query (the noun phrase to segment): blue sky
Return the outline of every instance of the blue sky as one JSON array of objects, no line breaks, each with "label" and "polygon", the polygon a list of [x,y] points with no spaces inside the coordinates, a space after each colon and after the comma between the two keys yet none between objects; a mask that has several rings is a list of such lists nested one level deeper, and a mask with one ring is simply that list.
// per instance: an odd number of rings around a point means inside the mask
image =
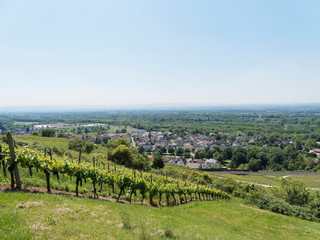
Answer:
[{"label": "blue sky", "polygon": [[320,2],[315,0],[301,1],[287,0],[245,1],[186,1],[165,0],[157,1],[91,1],[47,0],[31,1],[0,0],[0,106],[51,105],[125,105],[163,103],[228,104],[295,103],[320,103]]}]

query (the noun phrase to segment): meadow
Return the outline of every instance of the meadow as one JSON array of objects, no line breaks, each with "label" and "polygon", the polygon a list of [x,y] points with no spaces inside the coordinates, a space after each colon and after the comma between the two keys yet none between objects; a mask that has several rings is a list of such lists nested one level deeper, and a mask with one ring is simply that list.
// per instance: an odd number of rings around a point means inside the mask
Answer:
[{"label": "meadow", "polygon": [[303,183],[307,188],[320,190],[320,174],[316,175],[309,175],[306,173],[300,172],[302,173],[296,174],[285,173],[275,174],[253,174],[243,175],[227,174],[216,172],[210,172],[211,176],[221,178],[231,178],[237,181],[239,181],[252,184],[256,184],[265,186],[270,187],[280,187],[281,185],[281,179],[286,178],[298,181]]},{"label": "meadow", "polygon": [[39,194],[7,191],[9,192],[0,192],[0,235],[2,239],[137,239],[318,239],[320,232],[320,224],[278,214],[256,208],[239,199],[233,199],[229,202],[194,202],[172,207],[152,207],[110,202],[85,198],[77,198],[70,196],[47,194]]}]

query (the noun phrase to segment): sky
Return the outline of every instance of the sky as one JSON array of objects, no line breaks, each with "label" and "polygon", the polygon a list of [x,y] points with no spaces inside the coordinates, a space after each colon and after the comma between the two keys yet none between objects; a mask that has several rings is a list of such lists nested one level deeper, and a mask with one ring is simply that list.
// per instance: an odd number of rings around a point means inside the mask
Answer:
[{"label": "sky", "polygon": [[45,105],[92,106],[119,106],[151,104],[197,104],[210,105],[233,104],[263,104],[320,103],[320,0],[275,0],[261,1],[253,0],[195,1],[163,0],[129,1],[33,0],[0,0],[0,106],[41,106]]}]

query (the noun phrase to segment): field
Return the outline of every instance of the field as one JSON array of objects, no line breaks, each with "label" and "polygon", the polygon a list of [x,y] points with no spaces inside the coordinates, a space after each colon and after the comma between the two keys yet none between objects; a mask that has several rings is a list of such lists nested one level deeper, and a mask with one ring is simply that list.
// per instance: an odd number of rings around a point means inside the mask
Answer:
[{"label": "field", "polygon": [[316,175],[308,175],[308,173],[292,173],[262,174],[256,174],[240,175],[230,174],[220,173],[214,172],[216,173],[211,173],[212,176],[223,178],[231,178],[238,181],[266,186],[278,187],[281,186],[281,179],[286,178],[291,179],[302,182],[306,185],[306,187],[313,189],[320,189],[320,174]]},{"label": "field", "polygon": [[4,239],[162,239],[166,238],[187,239],[318,239],[320,232],[320,224],[281,215],[258,209],[249,205],[238,199],[234,199],[229,202],[194,202],[175,207],[168,207],[156,208],[144,206],[116,203],[90,199],[59,195],[26,193],[22,192],[1,192],[0,197],[0,236]]}]

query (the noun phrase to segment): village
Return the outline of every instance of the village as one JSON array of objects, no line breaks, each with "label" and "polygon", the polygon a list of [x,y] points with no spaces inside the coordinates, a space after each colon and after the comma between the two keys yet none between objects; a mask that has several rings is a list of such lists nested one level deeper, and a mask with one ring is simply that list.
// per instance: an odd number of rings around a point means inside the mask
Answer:
[{"label": "village", "polygon": [[[192,134],[187,132],[180,134],[167,131],[147,131],[142,129],[126,128],[119,127],[114,131],[110,131],[110,127],[105,124],[98,123],[71,125],[63,123],[57,123],[55,124],[35,125],[29,128],[22,129],[16,128],[16,134],[21,135],[27,135],[35,132],[39,133],[44,129],[55,129],[57,136],[71,138],[75,136],[90,141],[95,144],[106,144],[109,140],[113,141],[120,138],[126,139],[130,143],[132,148],[137,148],[140,153],[146,153],[150,162],[153,162],[153,154],[162,154],[165,164],[172,164],[189,167],[195,169],[200,169],[207,170],[221,168],[227,167],[213,155],[203,155],[201,152],[217,149],[222,151],[228,148],[236,149],[241,148],[245,148],[251,145],[263,147],[272,146],[283,148],[290,144],[294,144],[294,139],[284,139],[280,137],[267,137],[249,135],[241,133],[230,133],[216,132],[208,134]],[[316,149],[310,149],[310,153],[315,153],[319,158],[320,150]],[[67,133],[66,129],[69,129]]]}]

